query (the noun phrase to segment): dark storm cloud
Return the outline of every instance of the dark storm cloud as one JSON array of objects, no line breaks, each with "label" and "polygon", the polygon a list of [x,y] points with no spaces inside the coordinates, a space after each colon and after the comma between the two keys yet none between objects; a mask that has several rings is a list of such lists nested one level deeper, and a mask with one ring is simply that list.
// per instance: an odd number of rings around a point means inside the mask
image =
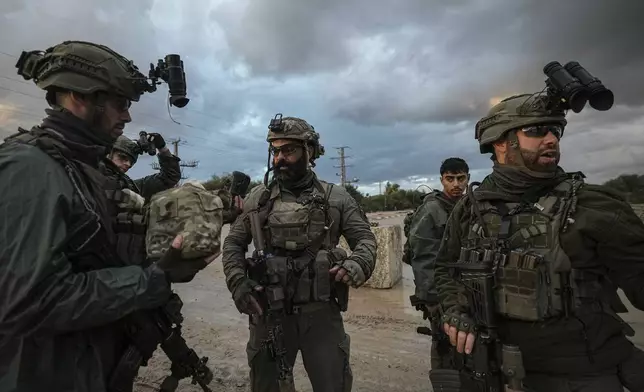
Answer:
[{"label": "dark storm cloud", "polygon": [[278,76],[284,73],[308,74],[319,71],[325,72],[349,65],[353,60],[350,45],[352,39],[398,30],[401,26],[433,24],[445,13],[469,6],[469,1],[455,0],[448,3],[424,0],[383,0],[379,1],[365,0],[320,0],[302,1],[280,0],[257,0],[225,3],[212,11],[212,17],[224,30],[230,46],[238,56],[246,62],[254,73]]},{"label": "dark storm cloud", "polygon": [[285,1],[255,1],[237,16],[222,11],[218,19],[226,29],[229,44],[257,74],[281,74],[341,71],[326,93],[338,114],[362,124],[392,124],[398,121],[412,122],[456,121],[477,118],[488,107],[490,98],[507,96],[513,93],[540,90],[543,86],[543,67],[547,62],[577,60],[617,92],[617,103],[637,105],[644,103],[644,97],[637,86],[644,86],[644,52],[641,48],[644,26],[640,21],[644,11],[644,2],[593,0],[523,2],[503,1],[466,1],[447,6],[442,2],[419,1],[371,2],[367,1],[296,3]]},{"label": "dark storm cloud", "polygon": [[[141,128],[187,141],[179,147],[183,161],[199,160],[199,167],[185,170],[188,177],[204,179],[215,173],[243,170],[260,175],[266,163],[266,125],[276,112],[305,118],[318,129],[327,151],[315,169],[325,179],[337,182],[337,146],[350,145],[348,177],[359,177],[362,184],[390,180],[416,186],[418,180],[437,176],[441,161],[453,155],[467,159],[473,172],[482,173],[491,168],[489,158],[480,154],[473,136],[474,123],[490,108],[490,99],[539,90],[544,86],[542,68],[548,62],[577,60],[616,93],[616,107],[602,114],[588,109],[580,115],[571,115],[562,146],[564,168],[584,171],[593,182],[641,167],[644,154],[643,123],[644,54],[639,43],[644,32],[638,17],[644,14],[644,2],[625,0],[611,1],[587,0],[524,2],[508,0],[463,0],[446,2],[425,0],[341,1],[233,0],[158,1],[3,0],[0,5],[0,50],[17,56],[23,50],[44,49],[67,38],[102,42],[135,61],[143,71],[166,53],[180,53],[185,63],[191,102],[186,109],[172,109],[172,117],[183,125],[170,121],[165,104],[166,85],[157,93],[144,96],[133,108],[134,122],[125,130],[134,137]],[[0,103],[16,110],[10,124],[28,126],[42,118],[44,101],[37,87],[0,79],[0,85],[37,97],[32,97],[0,90]],[[15,78],[15,58],[0,54],[0,75]],[[150,157],[134,168],[134,175],[149,174]]]}]

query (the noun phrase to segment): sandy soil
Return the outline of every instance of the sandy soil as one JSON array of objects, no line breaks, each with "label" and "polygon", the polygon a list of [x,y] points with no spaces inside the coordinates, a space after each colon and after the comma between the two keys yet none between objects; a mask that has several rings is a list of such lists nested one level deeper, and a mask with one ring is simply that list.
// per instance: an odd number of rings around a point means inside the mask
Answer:
[{"label": "sandy soil", "polygon": [[[416,327],[423,325],[422,317],[409,304],[408,298],[413,292],[413,279],[410,267],[404,264],[403,279],[395,288],[384,290],[363,288],[352,291],[349,309],[344,315],[345,327],[351,338],[351,360],[354,376],[353,391],[366,392],[395,391],[410,391],[426,392],[432,390],[428,378],[430,338],[416,333]],[[216,261],[188,284],[176,285],[176,291],[184,302],[184,337],[198,355],[210,357],[208,363],[216,376],[210,387],[213,391],[249,391],[249,383],[245,347],[248,336],[247,318],[239,314],[226,287],[220,261]],[[158,391],[158,386],[169,373],[169,363],[159,349],[148,365],[140,370],[135,392]],[[633,340],[644,349],[644,313],[631,308],[631,312],[625,317],[638,332]],[[311,388],[299,356],[294,370],[296,387],[299,392],[311,392]],[[380,225],[402,224],[403,213],[391,213],[373,214]],[[182,380],[177,391],[202,391],[199,387],[186,380]],[[223,236],[228,232],[225,226]]]}]

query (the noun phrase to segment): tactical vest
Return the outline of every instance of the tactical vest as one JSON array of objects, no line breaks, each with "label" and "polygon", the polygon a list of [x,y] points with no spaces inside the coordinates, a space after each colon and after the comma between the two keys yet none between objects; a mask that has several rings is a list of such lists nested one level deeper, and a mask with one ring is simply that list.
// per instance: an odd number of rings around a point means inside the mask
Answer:
[{"label": "tactical vest", "polygon": [[270,188],[265,190],[260,198],[259,205],[260,216],[265,216],[263,225],[265,234],[266,248],[276,257],[286,258],[284,265],[288,264],[292,274],[288,279],[283,279],[283,283],[287,288],[287,301],[296,304],[302,304],[314,301],[328,301],[330,293],[329,273],[330,261],[328,254],[332,249],[329,229],[332,224],[329,212],[329,199],[333,184],[323,184],[316,179],[312,190],[307,190],[294,201],[285,201],[280,197],[270,198]]},{"label": "tactical vest", "polygon": [[597,276],[572,268],[571,262],[561,246],[559,238],[563,228],[574,222],[570,216],[576,202],[576,192],[583,183],[578,179],[572,179],[561,182],[552,192],[530,205],[515,203],[484,201],[477,202],[477,207],[488,233],[486,238],[482,225],[478,222],[471,224],[468,237],[468,246],[462,249],[461,259],[464,261],[478,259],[487,249],[502,253],[494,267],[495,279],[495,303],[496,311],[507,318],[528,321],[540,321],[569,314],[576,311],[585,304],[600,299],[602,289]]},{"label": "tactical vest", "polygon": [[117,239],[117,254],[130,265],[146,265],[145,245],[147,224],[147,213],[144,207],[144,198],[138,194],[139,190],[131,179],[113,168],[107,168],[107,164],[102,164],[103,173],[108,179],[105,188],[105,194],[110,204],[112,212],[113,226]]},{"label": "tactical vest", "polygon": [[67,158],[65,153],[67,149],[63,143],[57,139],[57,132],[35,126],[30,131],[19,127],[19,132],[4,139],[7,146],[13,143],[20,143],[35,146],[45,153],[64,168],[75,192],[73,202],[79,205],[72,210],[81,213],[70,215],[71,222],[65,252],[71,262],[75,272],[81,272],[122,265],[122,260],[113,251],[111,246],[113,237],[105,231],[110,227],[105,224],[96,200],[86,184],[88,174],[80,169]]}]

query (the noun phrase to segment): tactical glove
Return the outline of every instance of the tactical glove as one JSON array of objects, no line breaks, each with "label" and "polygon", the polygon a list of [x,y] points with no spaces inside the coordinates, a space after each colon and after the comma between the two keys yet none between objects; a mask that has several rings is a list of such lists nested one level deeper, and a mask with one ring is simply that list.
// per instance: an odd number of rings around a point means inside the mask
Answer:
[{"label": "tactical glove", "polygon": [[148,133],[147,136],[148,141],[154,145],[156,149],[160,150],[166,146],[166,143],[163,137],[158,133]]},{"label": "tactical glove", "polygon": [[443,314],[443,326],[445,333],[449,336],[451,344],[456,347],[457,352],[462,353],[470,354],[475,343],[476,335],[475,325],[472,318],[466,313],[451,311]]},{"label": "tactical glove", "polygon": [[365,274],[361,266],[355,261],[349,258],[336,262],[333,267],[330,271],[331,274],[335,274],[335,281],[342,281],[347,284],[355,288],[362,286],[365,282]]},{"label": "tactical glove", "polygon": [[256,293],[264,289],[257,282],[245,277],[240,280],[232,291],[232,296],[235,304],[239,312],[250,315],[255,314],[261,315],[263,312],[259,302],[256,297]]},{"label": "tactical glove", "polygon": [[182,236],[177,236],[170,247],[163,256],[156,264],[160,268],[165,272],[170,282],[175,283],[183,283],[190,282],[199,271],[203,269],[218,256],[220,252],[216,254],[206,258],[184,259],[181,254]]}]

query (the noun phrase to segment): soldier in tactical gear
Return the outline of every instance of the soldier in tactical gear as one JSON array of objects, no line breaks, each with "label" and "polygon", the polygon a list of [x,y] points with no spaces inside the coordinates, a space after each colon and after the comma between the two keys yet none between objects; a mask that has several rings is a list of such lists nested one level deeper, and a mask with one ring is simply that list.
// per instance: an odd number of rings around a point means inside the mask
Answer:
[{"label": "soldier in tactical gear", "polygon": [[[115,369],[130,345],[124,318],[140,311],[159,308],[169,300],[176,270],[187,263],[181,256],[182,237],[178,236],[165,256],[156,263],[143,263],[137,254],[118,253],[113,207],[105,197],[106,178],[99,172],[99,165],[131,119],[129,108],[143,93],[156,90],[132,62],[105,46],[79,41],[67,41],[43,51],[23,52],[16,66],[19,74],[45,91],[50,108],[42,124],[9,137],[0,148],[0,183],[10,185],[0,195],[2,218],[0,225],[0,351],[0,391],[121,391],[132,388],[133,380],[115,378]],[[201,266],[211,260],[195,260]]]},{"label": "soldier in tactical gear", "polygon": [[443,190],[436,190],[426,196],[423,200],[423,204],[413,213],[409,227],[409,238],[410,262],[414,274],[415,294],[411,297],[412,305],[422,309],[423,313],[430,319],[432,334],[431,365],[432,369],[453,367],[450,343],[442,329],[439,307],[434,278],[435,261],[448,217],[456,204],[463,194],[469,180],[469,168],[466,162],[460,158],[448,158],[440,165],[441,182]]},{"label": "soldier in tactical gear", "polygon": [[153,195],[160,192],[173,187],[179,182],[181,175],[179,163],[180,159],[174,156],[165,145],[164,139],[158,134],[147,134],[154,146],[158,151],[160,173],[150,175],[133,181],[126,173],[137,161],[139,155],[143,153],[142,146],[124,135],[120,135],[114,143],[108,158],[99,162],[99,170],[107,179],[103,187],[112,208],[117,237],[117,249],[121,257],[128,257],[134,260],[145,260],[145,236],[147,225],[146,212],[145,207]]},{"label": "soldier in tactical gear", "polygon": [[177,185],[181,178],[180,159],[172,154],[166,145],[164,138],[159,133],[149,133],[144,135],[148,142],[157,150],[160,172],[135,180],[131,180],[126,174],[129,169],[137,162],[139,155],[144,153],[141,146],[137,142],[130,139],[124,135],[119,136],[113,146],[109,157],[114,165],[109,165],[106,169],[113,173],[117,167],[122,174],[123,179],[127,188],[132,190],[142,196],[145,200],[149,200],[153,195],[164,190],[169,189]]},{"label": "soldier in tactical gear", "polygon": [[[227,285],[239,311],[250,315],[250,336],[247,349],[252,391],[293,391],[292,370],[297,354],[301,350],[306,370],[315,391],[350,391],[352,386],[352,375],[349,360],[350,340],[344,329],[341,310],[346,310],[348,299],[348,287],[360,287],[371,275],[375,265],[376,240],[357,203],[343,188],[319,180],[311,168],[325,151],[319,142],[319,135],[310,124],[299,118],[278,116],[270,122],[267,140],[269,144],[269,170],[266,174],[264,184],[253,188],[244,202],[244,212],[233,224],[223,246],[223,262]],[[337,245],[342,234],[353,251],[349,258]],[[245,261],[245,252],[252,239],[255,246],[253,257]],[[269,171],[274,175],[269,184]]]},{"label": "soldier in tactical gear", "polygon": [[[476,319],[489,305],[496,320],[494,330],[503,346],[512,347],[513,359],[522,358],[523,363],[501,364],[501,369],[522,365],[525,370],[524,389],[531,391],[601,391],[644,390],[644,375],[641,371],[644,354],[626,338],[634,331],[615,313],[624,310],[613,285],[620,287],[636,308],[644,310],[644,225],[625,200],[606,187],[583,183],[583,173],[568,173],[558,166],[560,156],[559,143],[566,125],[565,112],[547,94],[526,94],[509,97],[498,104],[475,125],[481,153],[492,153],[493,170],[476,189],[458,203],[449,218],[437,259],[436,280],[444,315],[444,328],[457,351],[473,358],[490,343],[488,329],[484,337]],[[493,304],[478,302],[485,291],[484,284],[476,291],[465,275],[454,275],[460,266],[473,265],[488,266],[495,283],[489,286]],[[524,373],[516,369],[506,377],[520,377]],[[492,363],[491,359],[474,366]]]}]

